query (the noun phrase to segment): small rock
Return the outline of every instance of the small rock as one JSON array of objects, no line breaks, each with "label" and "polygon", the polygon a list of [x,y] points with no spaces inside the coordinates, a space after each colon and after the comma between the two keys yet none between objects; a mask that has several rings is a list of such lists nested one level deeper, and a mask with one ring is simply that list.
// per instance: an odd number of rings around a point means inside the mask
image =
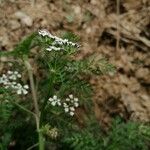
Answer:
[{"label": "small rock", "polygon": [[9,21],[10,29],[15,30],[19,28],[20,28],[20,23],[16,20],[11,20]]},{"label": "small rock", "polygon": [[146,81],[148,81],[150,73],[148,68],[139,68],[136,72],[135,74],[138,79],[148,80]]},{"label": "small rock", "polygon": [[91,0],[91,4],[93,5],[97,5],[97,0]]},{"label": "small rock", "polygon": [[19,11],[14,14],[17,19],[20,19],[21,23],[27,26],[31,27],[33,23],[33,22],[32,18],[25,13],[21,11]]},{"label": "small rock", "polygon": [[75,14],[80,15],[81,15],[81,7],[79,6],[74,6],[74,10]]},{"label": "small rock", "polygon": [[0,36],[0,46],[4,46],[8,45],[9,41],[9,39],[7,35],[3,35],[5,36]]},{"label": "small rock", "polygon": [[89,34],[93,31],[92,30],[91,27],[87,27],[89,28],[86,28],[86,33]]}]

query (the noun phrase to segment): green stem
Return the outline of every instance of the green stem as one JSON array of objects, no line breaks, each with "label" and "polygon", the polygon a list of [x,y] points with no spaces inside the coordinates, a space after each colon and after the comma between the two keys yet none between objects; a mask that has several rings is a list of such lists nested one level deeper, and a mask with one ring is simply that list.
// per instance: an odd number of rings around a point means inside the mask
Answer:
[{"label": "green stem", "polygon": [[33,99],[33,103],[35,110],[35,112],[39,119],[40,115],[39,108],[38,104],[37,95],[34,82],[33,76],[33,72],[32,67],[29,62],[27,57],[25,60],[24,58],[24,62],[26,67],[27,68],[29,77],[31,89]]},{"label": "green stem", "polygon": [[33,145],[28,148],[27,150],[30,150],[38,146],[40,144],[38,143],[37,143]]},{"label": "green stem", "polygon": [[21,105],[13,101],[10,102],[13,103],[21,109],[27,112],[28,113],[33,115],[34,117],[36,114],[27,109]]},{"label": "green stem", "polygon": [[33,77],[33,69],[29,61],[27,56],[24,56],[24,62],[28,72],[30,83],[32,96],[33,98],[33,103],[35,110],[35,114],[36,126],[39,138],[38,141],[39,139],[39,150],[44,150],[44,138],[41,132],[40,131],[40,114],[38,102],[37,95],[35,87],[35,85]]},{"label": "green stem", "polygon": [[39,137],[39,150],[44,150],[44,144],[45,146],[43,134],[39,131],[39,135],[38,133]]}]

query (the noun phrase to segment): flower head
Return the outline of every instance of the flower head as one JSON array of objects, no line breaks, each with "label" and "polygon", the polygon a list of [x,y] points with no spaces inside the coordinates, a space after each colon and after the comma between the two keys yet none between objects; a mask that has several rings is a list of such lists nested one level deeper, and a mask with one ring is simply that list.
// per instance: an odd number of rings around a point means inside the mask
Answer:
[{"label": "flower head", "polygon": [[17,81],[20,77],[21,79],[21,74],[18,73],[18,71],[9,71],[11,70],[7,71],[7,73],[2,75],[0,78],[0,84],[3,84],[4,88],[6,88],[6,89],[10,88],[15,91],[16,91],[17,94],[20,95],[22,94],[25,95],[28,93],[29,86],[27,85],[23,85]]},{"label": "flower head", "polygon": [[52,106],[61,106],[61,102],[59,98],[55,95],[51,98],[51,97],[48,99]]},{"label": "flower head", "polygon": [[75,98],[71,93],[68,97],[69,98],[66,98],[64,103],[63,104],[64,110],[67,114],[68,112],[70,116],[73,116],[75,112],[75,108],[79,106],[78,99],[79,98]]},{"label": "flower head", "polygon": [[45,29],[41,30],[40,31],[39,29],[38,34],[43,37],[47,37],[53,40],[53,41],[50,46],[45,49],[48,51],[53,51],[51,50],[57,51],[64,50],[63,47],[64,46],[68,46],[75,47],[79,48],[79,45],[76,43],[74,43],[70,41],[67,39],[63,39],[56,36],[54,36]]},{"label": "flower head", "polygon": [[62,106],[64,110],[64,112],[70,114],[68,115],[73,116],[75,113],[75,107],[76,109],[79,105],[78,100],[78,98],[74,97],[71,93],[65,100],[61,100],[55,95],[52,97],[51,97],[48,99],[52,106]]}]

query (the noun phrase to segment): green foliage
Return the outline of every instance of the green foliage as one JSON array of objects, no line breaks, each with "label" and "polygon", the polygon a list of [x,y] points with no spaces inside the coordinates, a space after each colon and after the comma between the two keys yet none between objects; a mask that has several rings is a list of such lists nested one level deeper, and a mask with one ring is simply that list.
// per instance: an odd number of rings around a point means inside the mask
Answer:
[{"label": "green foliage", "polygon": [[[148,144],[150,141],[150,136],[149,134],[145,135],[143,134],[146,133],[142,131],[146,130],[150,133],[150,126],[146,125],[140,125],[139,123],[133,122],[124,123],[116,121],[113,125],[112,127],[112,131],[110,132],[109,133],[107,138],[106,139],[105,147],[108,147],[105,149],[110,150],[146,150],[150,149],[148,147],[149,145]],[[141,127],[144,127],[143,130],[142,129]]]},{"label": "green foliage", "polygon": [[[14,104],[15,100],[20,101],[20,99],[15,96],[9,89],[1,88],[0,89],[0,146],[1,150],[7,150],[11,142],[15,141],[17,145],[16,149],[23,149],[28,147],[34,143],[37,138],[36,132],[35,129],[34,124],[31,120],[29,124],[27,120],[30,120],[30,117],[26,117],[28,116],[23,112]],[[23,132],[27,130],[29,132]],[[29,136],[29,134],[32,134],[32,136]],[[26,106],[26,104],[23,105]]]},{"label": "green foliage", "polygon": [[89,150],[99,150],[102,146],[102,142],[101,131],[99,126],[97,122],[92,119],[91,121],[91,119],[87,121],[87,123],[84,128],[79,128],[73,131],[68,135],[63,137],[62,141],[63,145],[63,148],[61,149],[65,149],[66,146],[68,150],[82,150],[80,149]]},{"label": "green foliage", "polygon": [[[114,66],[108,63],[105,59],[101,59],[91,56],[84,59],[76,60],[75,55],[80,51],[76,49],[79,46],[75,43],[71,43],[78,40],[78,37],[70,33],[65,33],[63,36],[65,42],[57,42],[61,39],[54,36],[51,38],[48,36],[41,36],[36,33],[33,33],[18,44],[14,50],[9,52],[0,52],[0,56],[12,56],[17,62],[20,66],[24,65],[23,62],[27,62],[30,66],[29,57],[35,67],[27,68],[27,71],[24,66],[19,69],[24,72],[26,82],[30,82],[32,87],[30,87],[31,93],[35,92],[37,97],[40,110],[39,122],[37,123],[36,113],[34,112],[35,106],[32,100],[32,95],[26,96],[17,95],[11,91],[11,89],[0,88],[0,98],[1,102],[0,109],[0,141],[2,149],[7,149],[11,142],[15,141],[15,149],[25,149],[37,143],[40,145],[40,140],[38,141],[37,134],[43,134],[46,143],[53,143],[57,148],[61,147],[64,143],[68,148],[78,150],[82,149],[89,150],[94,148],[96,150],[101,146],[100,132],[98,132],[99,128],[96,129],[96,123],[92,125],[92,121],[82,132],[77,124],[78,123],[75,117],[74,118],[65,113],[63,107],[52,106],[48,100],[51,96],[56,95],[63,101],[70,94],[72,94],[80,100],[80,107],[83,107],[88,113],[93,113],[91,109],[92,103],[91,99],[92,95],[92,89],[87,79],[92,75],[100,75],[114,71]],[[52,50],[48,51],[46,50],[49,46],[61,49],[58,51]],[[54,141],[57,139],[57,134],[59,134],[58,141]],[[34,89],[32,84],[35,84],[36,90]],[[33,72],[38,70],[38,73],[34,74]],[[25,75],[29,73],[29,77]],[[39,73],[43,74],[40,77]],[[33,82],[32,79],[32,73],[33,75]],[[18,64],[16,69],[18,70]]]},{"label": "green foliage", "polygon": [[81,38],[71,32],[64,32],[62,35],[63,40],[64,39],[67,39],[73,42],[79,42],[80,39]]},{"label": "green foliage", "polygon": [[63,138],[63,144],[67,147],[68,145],[68,149],[73,150],[82,150],[80,149],[89,150],[148,150],[150,146],[149,141],[150,143],[150,126],[148,125],[144,125],[134,122],[130,122],[126,123],[118,121],[118,119],[116,119],[113,124],[113,125],[111,129],[108,133],[107,135],[103,134],[97,126],[97,124],[90,124],[92,125],[84,128],[85,129],[81,129],[78,131],[72,133],[74,134],[68,135],[69,136]]},{"label": "green foliage", "polygon": [[21,58],[25,55],[29,55],[31,49],[33,45],[32,46],[33,42],[33,41],[37,34],[35,33],[32,34],[24,39],[24,40],[17,45],[16,48],[10,51],[6,52],[0,52],[0,56],[8,56],[21,57]]}]

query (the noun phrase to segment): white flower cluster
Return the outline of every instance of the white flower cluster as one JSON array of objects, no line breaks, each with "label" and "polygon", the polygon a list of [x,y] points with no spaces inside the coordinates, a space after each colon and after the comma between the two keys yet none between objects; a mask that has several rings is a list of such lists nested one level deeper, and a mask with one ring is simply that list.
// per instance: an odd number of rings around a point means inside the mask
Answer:
[{"label": "white flower cluster", "polygon": [[54,98],[49,98],[49,102],[50,101],[52,106],[61,106],[60,98],[59,100],[58,98],[55,94],[53,97]]},{"label": "white flower cluster", "polygon": [[75,111],[75,107],[78,107],[79,106],[79,102],[77,101],[79,101],[77,97],[76,99],[71,93],[68,98],[66,98],[64,103],[63,104],[64,110],[65,112],[71,114],[69,115],[73,116]]},{"label": "white flower cluster", "polygon": [[0,84],[2,84],[7,90],[7,88],[11,88],[16,91],[17,94],[19,95],[24,94],[25,96],[28,92],[29,86],[27,85],[22,85],[16,81],[20,78],[21,78],[21,74],[18,73],[18,71],[8,71],[7,74],[2,74],[2,76],[0,78]]},{"label": "white flower cluster", "polygon": [[52,106],[63,106],[65,113],[69,113],[70,116],[73,116],[75,113],[75,108],[79,106],[79,102],[78,98],[75,98],[71,93],[68,98],[65,99],[65,102],[64,100],[62,104],[61,101],[55,94],[53,97],[54,98],[49,98],[49,100]]},{"label": "white flower cluster", "polygon": [[50,31],[48,31],[44,29],[43,30],[39,30],[39,35],[44,36],[42,37],[46,36],[54,40],[52,44],[52,45],[45,49],[48,51],[56,50],[55,51],[63,50],[62,46],[67,45],[74,47],[78,47],[77,48],[80,46],[76,43],[74,43],[67,40],[69,39],[63,39],[56,36],[54,36],[50,33],[48,32]]}]

